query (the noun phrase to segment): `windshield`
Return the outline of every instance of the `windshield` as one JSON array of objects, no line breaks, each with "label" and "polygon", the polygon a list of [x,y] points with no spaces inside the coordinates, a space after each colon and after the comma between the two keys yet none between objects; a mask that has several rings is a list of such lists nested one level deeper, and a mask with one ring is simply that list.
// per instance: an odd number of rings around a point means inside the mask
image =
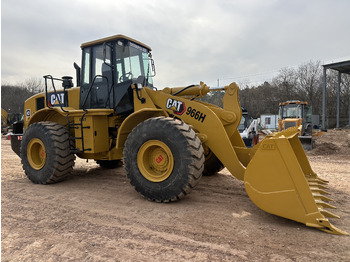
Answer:
[{"label": "windshield", "polygon": [[288,104],[290,105],[285,105],[281,107],[280,116],[282,119],[289,118],[302,118],[302,105],[292,104]]},{"label": "windshield", "polygon": [[133,79],[141,83],[148,84],[152,84],[151,69],[150,60],[150,54],[147,49],[131,42],[124,43],[124,42],[119,41],[115,44],[116,56],[116,80],[117,84]]}]

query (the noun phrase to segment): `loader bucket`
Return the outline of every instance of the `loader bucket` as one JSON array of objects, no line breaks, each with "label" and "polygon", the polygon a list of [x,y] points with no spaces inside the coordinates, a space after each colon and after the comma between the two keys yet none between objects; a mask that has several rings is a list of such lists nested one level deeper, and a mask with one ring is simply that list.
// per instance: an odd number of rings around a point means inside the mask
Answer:
[{"label": "loader bucket", "polygon": [[299,136],[299,139],[301,143],[303,148],[307,151],[312,150],[313,146],[312,142],[313,144],[312,136]]},{"label": "loader bucket", "polygon": [[325,208],[336,208],[326,202],[332,201],[324,194],[328,194],[325,190],[328,182],[320,178],[313,172],[298,137],[298,130],[295,128],[276,133],[268,136],[256,146],[255,153],[247,167],[244,176],[244,181],[246,192],[254,203],[260,208],[266,212],[303,223],[307,226],[314,227],[326,232],[336,234],[348,235],[348,234],[332,225],[326,217],[335,218],[339,218],[338,216],[324,209]]}]

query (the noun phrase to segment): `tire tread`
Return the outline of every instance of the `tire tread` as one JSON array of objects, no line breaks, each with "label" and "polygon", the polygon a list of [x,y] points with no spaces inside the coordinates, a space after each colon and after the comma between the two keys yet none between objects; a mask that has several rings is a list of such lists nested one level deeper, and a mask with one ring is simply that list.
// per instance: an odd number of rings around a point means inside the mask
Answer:
[{"label": "tire tread", "polygon": [[[170,202],[178,200],[184,197],[191,192],[191,191],[198,183],[202,175],[205,160],[204,151],[200,140],[190,126],[180,120],[167,117],[155,117],[146,120],[138,125],[128,136],[124,149],[124,159],[126,171],[131,184],[135,189],[145,197],[152,201],[159,202]],[[186,159],[191,163],[186,167],[187,172],[185,181],[180,188],[172,189],[167,192],[162,191],[158,194],[149,194],[148,191],[139,184],[134,177],[137,167],[136,160],[131,157],[134,145],[133,140],[140,137],[148,130],[156,130],[159,129],[168,130],[173,139],[182,143],[181,146],[186,147]]]},{"label": "tire tread", "polygon": [[[54,158],[49,162],[49,157],[46,158],[47,162],[44,167],[43,168],[44,170],[34,170],[30,165],[27,159],[26,150],[21,150],[21,160],[23,168],[28,178],[33,182],[39,184],[50,184],[62,181],[68,176],[69,176],[73,168],[75,161],[75,155],[71,152],[70,147],[70,138],[69,133],[67,128],[57,123],[53,122],[39,122],[33,124],[25,131],[24,138],[27,132],[32,133],[35,132],[43,133],[48,139],[50,141],[50,145],[45,145],[47,153],[54,154]],[[39,171],[43,174],[38,175]],[[32,134],[29,136],[33,136]]]}]

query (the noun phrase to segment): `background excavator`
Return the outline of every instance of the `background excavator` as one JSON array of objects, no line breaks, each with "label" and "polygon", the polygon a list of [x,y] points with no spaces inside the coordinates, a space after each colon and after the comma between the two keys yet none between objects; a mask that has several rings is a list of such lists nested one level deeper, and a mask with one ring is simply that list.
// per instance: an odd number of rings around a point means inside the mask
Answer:
[{"label": "background excavator", "polygon": [[258,121],[257,119],[253,119],[243,107],[242,109],[242,116],[240,124],[239,123],[238,129],[246,147],[249,148],[255,145],[259,142],[259,138]]},{"label": "background excavator", "polygon": [[[239,87],[234,83],[219,89],[210,88],[203,83],[184,87],[166,88],[159,90],[153,86],[152,77],[155,73],[150,47],[134,39],[121,35],[116,35],[82,44],[82,68],[74,64],[77,74],[77,87],[73,87],[72,77],[55,78],[50,75],[45,75],[45,91],[30,98],[25,103],[25,115],[23,123],[16,124],[14,128],[16,134],[11,137],[12,149],[20,156],[25,174],[33,182],[39,184],[49,184],[64,180],[72,171],[76,156],[86,159],[93,159],[102,167],[113,168],[124,164],[127,176],[132,186],[147,199],[158,202],[171,202],[182,198],[194,188],[203,174],[210,175],[225,167],[236,178],[243,181],[247,194],[256,205],[267,212],[303,223],[329,233],[340,234],[348,234],[329,223],[328,217],[339,217],[325,209],[334,207],[326,202],[331,200],[324,195],[327,182],[320,178],[313,172],[299,140],[297,128],[290,128],[278,133],[271,134],[252,148],[246,148],[238,130],[242,115],[238,94]],[[224,90],[223,108],[196,99],[218,90]],[[56,90],[57,82],[62,83],[62,89]]]}]

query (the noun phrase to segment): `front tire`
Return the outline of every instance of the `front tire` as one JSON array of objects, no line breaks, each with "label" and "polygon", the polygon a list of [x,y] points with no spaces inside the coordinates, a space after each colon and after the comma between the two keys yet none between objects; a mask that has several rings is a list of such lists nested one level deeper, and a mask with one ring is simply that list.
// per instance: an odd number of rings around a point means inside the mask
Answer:
[{"label": "front tire", "polygon": [[26,175],[33,183],[40,184],[49,184],[58,182],[64,180],[71,172],[74,166],[75,156],[70,149],[70,139],[68,130],[63,126],[54,122],[40,122],[30,125],[26,131],[25,131],[21,145],[21,153],[22,165]]},{"label": "front tire", "polygon": [[202,174],[205,159],[203,148],[199,139],[195,133],[188,125],[181,121],[172,118],[156,117],[147,120],[141,123],[132,130],[127,139],[124,149],[124,162],[128,178],[137,191],[150,200],[158,202],[168,202],[180,199],[189,193],[197,184]]}]

